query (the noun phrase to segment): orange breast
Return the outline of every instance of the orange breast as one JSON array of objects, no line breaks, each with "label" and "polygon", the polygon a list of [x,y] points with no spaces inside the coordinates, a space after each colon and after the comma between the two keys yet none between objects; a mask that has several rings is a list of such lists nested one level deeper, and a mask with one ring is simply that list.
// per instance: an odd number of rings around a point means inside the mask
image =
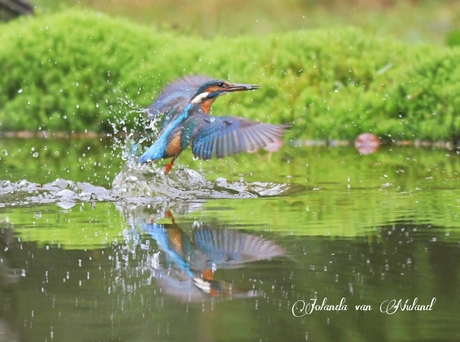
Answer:
[{"label": "orange breast", "polygon": [[181,142],[181,132],[182,134],[181,130],[177,135],[174,136],[168,145],[166,149],[166,157],[170,157],[177,156],[181,153],[181,146],[180,148]]},{"label": "orange breast", "polygon": [[177,253],[181,254],[183,253],[182,248],[182,232],[180,229],[174,228],[172,229],[168,229],[168,233],[169,241],[173,247],[173,248]]},{"label": "orange breast", "polygon": [[214,101],[214,99],[209,99],[204,101],[199,105],[204,113],[209,114],[211,106]]}]

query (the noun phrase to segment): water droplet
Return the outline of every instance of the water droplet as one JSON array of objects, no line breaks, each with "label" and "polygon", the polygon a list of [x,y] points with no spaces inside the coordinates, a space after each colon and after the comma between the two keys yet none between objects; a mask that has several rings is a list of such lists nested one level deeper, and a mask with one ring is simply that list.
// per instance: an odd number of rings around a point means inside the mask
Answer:
[{"label": "water droplet", "polygon": [[22,93],[23,91],[24,90],[20,89],[19,88],[18,93]]}]

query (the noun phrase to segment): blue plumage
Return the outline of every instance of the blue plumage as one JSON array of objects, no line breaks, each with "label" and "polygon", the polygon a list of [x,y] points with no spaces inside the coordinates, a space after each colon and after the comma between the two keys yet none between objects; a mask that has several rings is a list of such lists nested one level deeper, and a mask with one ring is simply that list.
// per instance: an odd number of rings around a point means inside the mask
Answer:
[{"label": "blue plumage", "polygon": [[187,104],[180,114],[175,117],[166,127],[164,127],[157,139],[151,147],[139,157],[138,161],[141,163],[145,163],[149,161],[153,161],[161,158],[168,157],[167,150],[172,131],[177,127],[185,120],[189,117],[189,113],[193,106],[192,104]]}]

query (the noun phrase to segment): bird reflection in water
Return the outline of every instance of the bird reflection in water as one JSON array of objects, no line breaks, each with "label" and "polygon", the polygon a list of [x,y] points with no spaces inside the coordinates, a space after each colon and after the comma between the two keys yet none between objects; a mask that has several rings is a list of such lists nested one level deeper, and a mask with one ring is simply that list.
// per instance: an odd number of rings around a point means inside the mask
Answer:
[{"label": "bird reflection in water", "polygon": [[150,257],[149,265],[153,275],[164,292],[172,296],[191,301],[198,301],[208,298],[246,298],[262,295],[258,291],[236,288],[230,283],[215,277],[215,270],[220,269],[240,268],[246,263],[280,257],[285,255],[284,249],[272,242],[261,237],[235,230],[213,228],[207,224],[195,223],[190,237],[176,223],[170,211],[165,214],[171,219],[171,224],[159,224],[152,219],[150,223],[141,224],[143,231],[149,235],[158,243],[159,251]]}]

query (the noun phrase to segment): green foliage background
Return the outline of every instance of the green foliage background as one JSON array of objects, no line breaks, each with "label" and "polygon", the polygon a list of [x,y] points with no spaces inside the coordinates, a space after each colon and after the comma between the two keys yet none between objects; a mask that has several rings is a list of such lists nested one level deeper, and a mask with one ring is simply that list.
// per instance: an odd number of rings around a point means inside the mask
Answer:
[{"label": "green foliage background", "polygon": [[208,40],[190,35],[180,35],[171,31],[160,31],[124,20],[89,11],[71,9],[59,13],[21,19],[0,25],[0,131],[41,130],[82,132],[88,131],[111,132],[110,122],[116,116],[120,125],[141,130],[135,119],[142,114],[132,113],[132,109],[149,105],[157,93],[167,82],[183,75],[200,73],[237,82],[256,83],[263,87],[258,91],[225,97],[216,103],[214,114],[232,114],[274,123],[294,122],[290,137],[306,139],[353,139],[362,132],[373,132],[384,139],[409,140],[418,139],[439,140],[459,137],[460,50],[454,47],[441,47],[414,45],[407,46],[394,40],[374,36],[357,29],[304,30],[260,37],[215,38]]}]

